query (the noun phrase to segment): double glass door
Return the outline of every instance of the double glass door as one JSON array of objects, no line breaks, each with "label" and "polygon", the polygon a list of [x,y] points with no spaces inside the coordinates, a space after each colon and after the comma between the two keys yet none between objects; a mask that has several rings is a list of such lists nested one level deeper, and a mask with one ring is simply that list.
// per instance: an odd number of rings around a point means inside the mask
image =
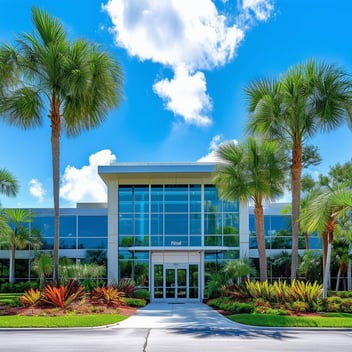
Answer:
[{"label": "double glass door", "polygon": [[199,300],[199,279],[198,264],[154,264],[154,279],[153,296],[155,300],[162,300],[174,302],[193,300]]}]

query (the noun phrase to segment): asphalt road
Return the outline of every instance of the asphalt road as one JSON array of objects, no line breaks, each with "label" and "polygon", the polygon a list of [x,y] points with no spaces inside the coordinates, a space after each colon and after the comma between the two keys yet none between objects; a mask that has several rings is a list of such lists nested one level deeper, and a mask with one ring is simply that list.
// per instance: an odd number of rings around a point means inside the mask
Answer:
[{"label": "asphalt road", "polygon": [[116,325],[116,326],[87,329],[44,329],[22,330],[4,329],[0,331],[0,351],[9,352],[36,352],[40,351],[59,352],[87,352],[92,351],[99,352],[120,351],[127,352],[131,351],[146,352],[211,352],[244,351],[249,352],[256,351],[290,351],[309,352],[313,351],[326,352],[324,351],[352,352],[352,330],[337,330],[269,329],[238,327],[230,329],[204,328],[176,328],[172,329],[154,328],[126,328]]}]

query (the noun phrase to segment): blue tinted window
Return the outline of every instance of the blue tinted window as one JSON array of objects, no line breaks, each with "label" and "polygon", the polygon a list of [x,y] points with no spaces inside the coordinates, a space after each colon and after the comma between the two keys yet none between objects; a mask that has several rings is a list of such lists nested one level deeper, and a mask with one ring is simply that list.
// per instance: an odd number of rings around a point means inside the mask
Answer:
[{"label": "blue tinted window", "polygon": [[151,233],[152,235],[156,235],[163,234],[163,214],[151,214]]},{"label": "blue tinted window", "polygon": [[201,214],[199,213],[195,213],[197,214],[190,214],[190,234],[201,234]]},{"label": "blue tinted window", "polygon": [[133,227],[132,214],[119,214],[119,225],[118,223],[119,229],[119,234],[124,235],[129,235],[133,234]]},{"label": "blue tinted window", "polygon": [[76,217],[74,216],[61,216],[60,219],[60,237],[76,237]]},{"label": "blue tinted window", "polygon": [[204,211],[207,212],[216,212],[221,211],[221,202],[218,196],[218,192],[215,186],[205,186],[204,189]]},{"label": "blue tinted window", "polygon": [[121,186],[119,187],[118,200],[118,204],[119,212],[132,212],[133,208],[132,207],[132,187],[130,186]]},{"label": "blue tinted window", "polygon": [[239,212],[239,202],[237,201],[230,202],[224,201],[223,204],[223,211],[226,212]]},{"label": "blue tinted window", "polygon": [[78,236],[81,237],[106,237],[107,235],[107,217],[105,216],[79,216],[78,219]]},{"label": "blue tinted window", "polygon": [[149,190],[148,186],[136,186],[134,189],[134,211],[138,213],[141,212],[148,212],[149,210]]},{"label": "blue tinted window", "polygon": [[239,217],[237,213],[236,214],[232,214],[228,213],[226,214],[224,214],[224,224],[223,233],[226,234],[235,234],[239,233]]},{"label": "blue tinted window", "polygon": [[78,241],[78,248],[81,249],[107,249],[107,238],[79,238]]},{"label": "blue tinted window", "polygon": [[42,238],[42,244],[43,242],[42,249],[53,249],[54,247],[54,238]]},{"label": "blue tinted window", "polygon": [[135,214],[135,218],[134,223],[135,223],[134,228],[134,234],[138,234],[139,235],[144,234],[148,234],[149,232],[149,214]]},{"label": "blue tinted window", "polygon": [[60,237],[60,243],[59,245],[60,249],[76,249],[76,239],[70,238],[64,238]]},{"label": "blue tinted window", "polygon": [[33,219],[31,227],[39,231],[42,237],[54,237],[54,218],[55,217],[52,216],[48,217],[36,217]]},{"label": "blue tinted window", "polygon": [[289,231],[291,231],[291,216],[284,215],[280,215],[278,216],[272,215],[271,217],[270,215],[271,226],[271,230],[274,231],[278,231],[282,229],[286,229]]},{"label": "blue tinted window", "polygon": [[188,212],[188,186],[180,186],[166,185],[165,188],[165,212]]},{"label": "blue tinted window", "polygon": [[199,185],[190,185],[190,212],[201,212],[201,186]]},{"label": "blue tinted window", "polygon": [[221,213],[211,213],[207,214],[208,213],[204,214],[204,222],[205,220],[204,229],[204,233],[207,234],[214,234],[221,233],[222,225],[222,217]]},{"label": "blue tinted window", "polygon": [[159,213],[163,212],[163,187],[161,186],[151,186],[151,211],[154,212],[159,212]]},{"label": "blue tinted window", "polygon": [[190,246],[201,246],[201,236],[190,236]]},{"label": "blue tinted window", "polygon": [[157,247],[159,246],[163,246],[163,237],[162,235],[160,236],[152,236],[150,237],[151,245],[152,246]]},{"label": "blue tinted window", "polygon": [[165,234],[168,235],[178,234],[180,235],[184,234],[188,234],[188,214],[165,214]]}]

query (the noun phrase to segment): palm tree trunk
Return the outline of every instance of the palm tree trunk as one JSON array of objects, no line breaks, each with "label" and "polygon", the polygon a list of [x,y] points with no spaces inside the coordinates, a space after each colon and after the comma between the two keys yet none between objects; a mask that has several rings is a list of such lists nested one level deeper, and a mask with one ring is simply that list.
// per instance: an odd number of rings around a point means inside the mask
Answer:
[{"label": "palm tree trunk", "polygon": [[51,119],[51,129],[52,133],[51,137],[52,151],[52,160],[53,182],[54,213],[55,222],[55,226],[54,251],[54,263],[53,278],[54,284],[59,286],[59,246],[60,226],[59,222],[60,216],[59,191],[60,183],[60,132],[61,128],[60,123],[59,104],[58,100],[54,96],[52,100],[51,113],[50,117]]},{"label": "palm tree trunk", "polygon": [[293,145],[292,154],[292,161],[291,174],[292,178],[291,182],[292,192],[292,250],[291,273],[291,283],[295,279],[297,274],[298,254],[298,242],[300,230],[299,225],[300,202],[301,184],[302,157],[302,145],[300,141],[294,141]]},{"label": "palm tree trunk", "polygon": [[262,282],[267,280],[267,263],[265,243],[264,226],[264,216],[263,207],[260,205],[255,205],[254,211],[255,219],[256,234],[258,249],[259,262],[260,276],[260,281]]},{"label": "palm tree trunk", "polygon": [[331,253],[333,237],[333,232],[332,234],[329,230],[328,232],[328,241],[327,252],[325,268],[323,280],[323,297],[327,297],[327,291],[330,284],[330,269],[331,257]]},{"label": "palm tree trunk", "polygon": [[323,231],[325,232],[322,234],[322,238],[323,248],[322,247],[323,254],[322,252],[323,260],[323,273],[325,273],[326,265],[327,254],[328,244],[328,233],[327,231]]}]

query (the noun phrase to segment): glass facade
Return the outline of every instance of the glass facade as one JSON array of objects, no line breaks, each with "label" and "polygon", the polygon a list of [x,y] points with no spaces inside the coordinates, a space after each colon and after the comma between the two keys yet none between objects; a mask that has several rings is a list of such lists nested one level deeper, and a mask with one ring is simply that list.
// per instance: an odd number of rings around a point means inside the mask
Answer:
[{"label": "glass facade", "polygon": [[[279,250],[292,249],[291,222],[291,215],[264,215],[264,223],[265,239],[266,249]],[[308,237],[308,243],[306,243],[306,239],[303,234],[299,236],[299,249],[303,250],[307,248],[312,249],[322,249],[322,239],[315,233]],[[249,245],[249,249],[257,249],[257,244],[255,226],[255,218],[253,214],[249,214],[249,232],[250,230]]]},{"label": "glass facade", "polygon": [[132,277],[140,285],[149,281],[149,251],[165,248],[181,250],[185,248],[189,250],[197,248],[205,249],[205,260],[208,268],[222,264],[225,260],[239,258],[239,202],[225,202],[219,199],[217,189],[212,185],[189,184],[179,185],[123,185],[118,188],[118,222],[119,244],[119,277]]}]

